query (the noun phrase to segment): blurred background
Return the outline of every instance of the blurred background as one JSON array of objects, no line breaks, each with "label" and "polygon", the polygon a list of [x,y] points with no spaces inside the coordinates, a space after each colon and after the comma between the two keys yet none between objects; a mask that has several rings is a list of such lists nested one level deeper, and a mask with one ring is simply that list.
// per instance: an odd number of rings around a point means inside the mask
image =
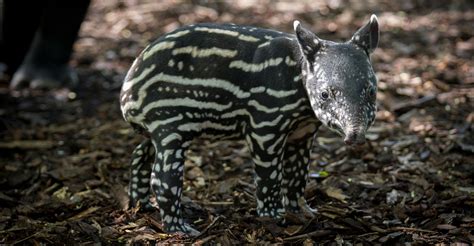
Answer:
[{"label": "blurred background", "polygon": [[91,2],[69,62],[80,78],[77,86],[38,91],[34,90],[13,91],[9,89],[11,76],[0,73],[0,205],[0,243],[49,243],[70,240],[80,243],[94,242],[111,243],[154,240],[179,240],[161,233],[158,213],[138,214],[127,207],[128,162],[133,149],[141,140],[122,119],[117,100],[123,79],[133,60],[150,41],[181,26],[201,22],[231,22],[292,32],[293,20],[298,19],[323,39],[345,41],[374,14],[378,16],[381,33],[379,47],[371,56],[379,82],[377,120],[367,136],[370,142],[356,149],[345,146],[339,137],[324,128],[319,131],[311,160],[311,177],[306,196],[311,206],[320,209],[316,219],[308,222],[295,219],[296,226],[286,228],[255,220],[255,201],[253,197],[252,164],[245,145],[241,142],[215,143],[191,147],[186,164],[186,212],[198,229],[207,231],[197,242],[233,243],[298,242],[316,240],[322,243],[339,242],[362,243],[468,243],[474,241],[474,136],[473,131],[474,111],[474,2],[467,0],[439,1],[417,0],[385,1],[357,0],[284,1],[256,0],[228,1],[142,0],[100,1]]}]

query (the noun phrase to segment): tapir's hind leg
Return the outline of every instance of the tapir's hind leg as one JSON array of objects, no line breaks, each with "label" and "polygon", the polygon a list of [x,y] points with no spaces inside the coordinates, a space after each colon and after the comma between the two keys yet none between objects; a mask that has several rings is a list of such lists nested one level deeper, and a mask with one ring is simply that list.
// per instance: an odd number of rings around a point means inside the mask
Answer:
[{"label": "tapir's hind leg", "polygon": [[152,188],[157,196],[157,200],[159,207],[162,221],[164,225],[164,230],[169,233],[176,232],[181,232],[192,235],[197,235],[199,232],[183,221],[182,213],[181,200],[183,182],[184,156],[185,146],[188,142],[182,137],[191,134],[185,133],[182,134],[172,131],[164,136],[154,136],[153,140],[156,150],[156,158],[152,169],[151,182]]},{"label": "tapir's hind leg", "polygon": [[137,205],[139,201],[143,209],[151,209],[152,207],[149,201],[150,193],[150,184],[151,166],[154,160],[155,152],[152,144],[150,139],[145,139],[142,143],[137,146],[133,152],[132,156],[131,165],[131,171],[129,189],[130,200],[130,204],[132,207]]}]

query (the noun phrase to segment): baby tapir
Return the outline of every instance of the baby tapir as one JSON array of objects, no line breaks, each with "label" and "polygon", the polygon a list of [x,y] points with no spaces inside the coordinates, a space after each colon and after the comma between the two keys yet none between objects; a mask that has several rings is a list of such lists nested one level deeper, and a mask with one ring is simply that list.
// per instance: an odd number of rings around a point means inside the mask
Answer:
[{"label": "baby tapir", "polygon": [[307,178],[309,158],[314,135],[321,123],[342,135],[346,144],[359,144],[364,142],[366,130],[373,123],[376,109],[376,79],[370,60],[370,53],[378,46],[379,30],[376,16],[372,15],[369,22],[357,31],[348,42],[338,43],[321,39],[295,21],[294,35],[272,30],[228,24],[200,24],[183,27],[163,36],[148,46],[133,63],[125,79],[120,96],[121,110],[126,121],[147,137],[133,152],[131,166],[130,196],[132,205],[139,203],[147,207],[152,190],[156,195],[164,228],[167,232],[184,232],[192,235],[198,232],[183,221],[180,201],[183,184],[184,153],[193,140],[198,137],[215,140],[246,139],[255,165],[257,208],[258,215],[280,219],[286,211],[298,212],[306,204],[303,196]]}]

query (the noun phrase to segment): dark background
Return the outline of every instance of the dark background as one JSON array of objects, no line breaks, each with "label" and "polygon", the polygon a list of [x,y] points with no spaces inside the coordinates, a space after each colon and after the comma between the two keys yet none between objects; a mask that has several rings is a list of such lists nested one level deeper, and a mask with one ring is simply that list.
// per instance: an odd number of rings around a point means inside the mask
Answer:
[{"label": "dark background", "polygon": [[293,226],[280,227],[271,222],[256,219],[252,165],[245,145],[241,141],[194,145],[189,152],[186,164],[185,214],[199,230],[206,231],[197,239],[187,239],[187,242],[242,243],[286,242],[353,243],[461,243],[468,244],[474,240],[474,139],[473,134],[474,66],[474,5],[472,1],[387,1],[328,0],[324,1],[184,1],[173,0],[153,1],[93,1],[75,46],[71,64],[79,74],[80,82],[78,88],[15,92],[8,90],[8,76],[0,77],[0,243],[35,243],[58,244],[102,242],[111,244],[152,240],[179,241],[181,237],[164,235],[160,228],[158,213],[137,213],[127,207],[128,164],[132,149],[141,140],[123,120],[119,109],[118,96],[123,78],[132,61],[151,40],[180,26],[200,22],[227,22],[271,28],[291,32],[293,19],[298,19],[322,38],[338,41],[347,40],[374,12],[379,18],[381,33],[379,47],[372,56],[379,81],[377,120],[366,137],[372,141],[360,147],[351,148],[344,145],[341,138],[323,128],[318,133],[311,163],[311,180],[306,193],[310,205],[320,211],[314,220],[293,216]]}]

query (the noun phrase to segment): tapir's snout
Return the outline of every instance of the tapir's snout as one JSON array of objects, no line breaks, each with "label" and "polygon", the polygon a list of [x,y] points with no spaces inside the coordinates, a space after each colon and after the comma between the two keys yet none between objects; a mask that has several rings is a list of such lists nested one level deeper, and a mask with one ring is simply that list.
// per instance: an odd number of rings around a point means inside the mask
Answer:
[{"label": "tapir's snout", "polygon": [[345,135],[344,142],[348,145],[361,145],[365,143],[365,131],[349,130]]}]

